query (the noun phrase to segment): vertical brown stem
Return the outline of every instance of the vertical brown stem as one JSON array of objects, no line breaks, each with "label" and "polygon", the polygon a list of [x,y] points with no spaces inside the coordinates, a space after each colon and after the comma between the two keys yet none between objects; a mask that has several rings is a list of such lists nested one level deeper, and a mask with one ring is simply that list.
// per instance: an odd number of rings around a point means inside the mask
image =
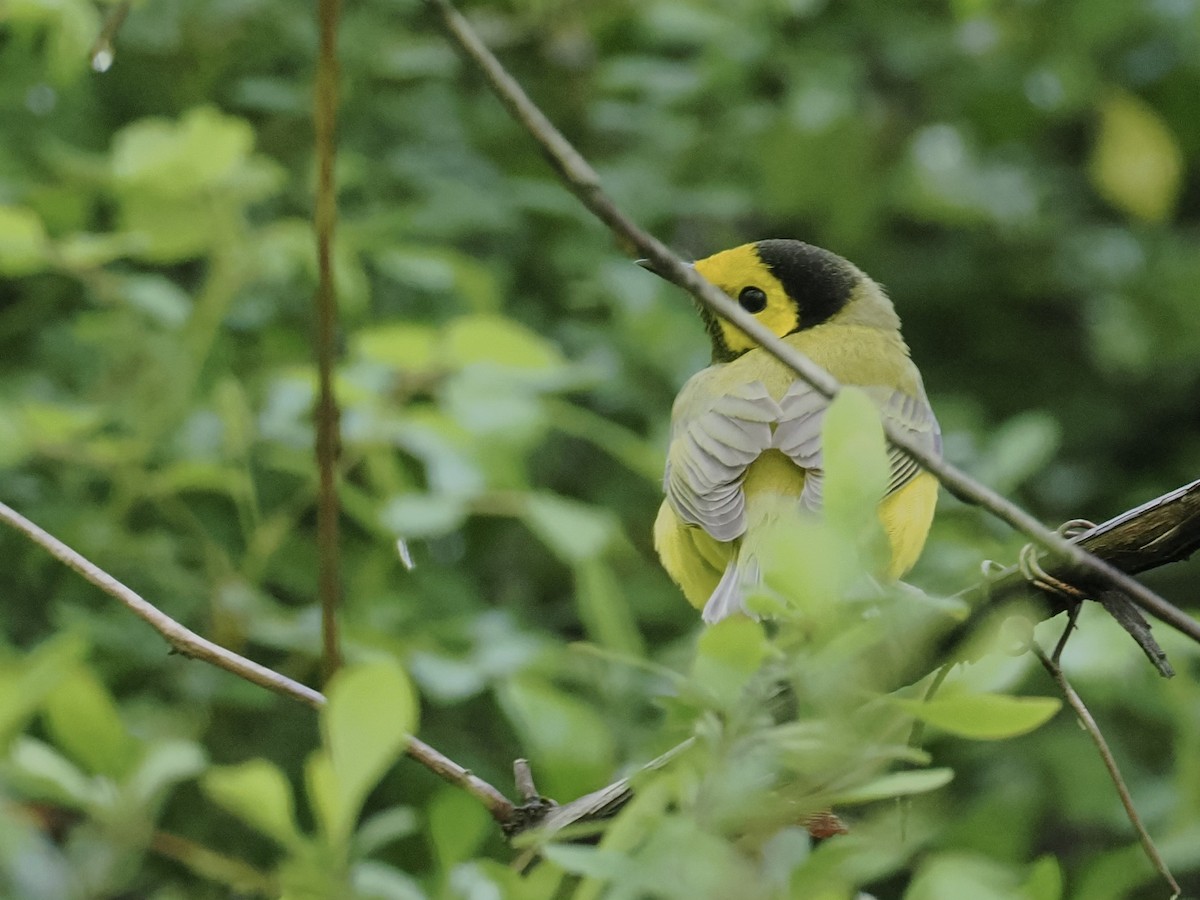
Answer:
[{"label": "vertical brown stem", "polygon": [[341,666],[341,656],[337,617],[340,598],[337,466],[339,451],[339,412],[334,394],[333,381],[336,334],[336,293],[333,274],[332,250],[337,213],[334,174],[336,150],[335,139],[338,98],[338,65],[336,45],[340,0],[318,0],[319,52],[316,69],[314,107],[315,139],[318,171],[314,219],[317,246],[318,286],[315,296],[316,330],[316,351],[319,381],[319,392],[316,410],[316,455],[319,473],[319,486],[317,508],[318,584],[322,613],[323,670],[326,680]]}]

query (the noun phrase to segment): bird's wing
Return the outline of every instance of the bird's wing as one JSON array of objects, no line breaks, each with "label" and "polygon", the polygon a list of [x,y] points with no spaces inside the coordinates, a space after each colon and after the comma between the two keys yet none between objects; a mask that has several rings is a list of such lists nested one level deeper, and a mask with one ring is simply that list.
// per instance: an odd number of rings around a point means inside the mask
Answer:
[{"label": "bird's wing", "polygon": [[716,540],[729,541],[739,537],[746,529],[745,502],[741,487],[746,468],[764,451],[772,446],[772,425],[780,416],[780,408],[760,381],[735,386],[712,397],[704,397],[704,383],[688,384],[676,405],[664,481],[665,494],[681,521],[700,526]]},{"label": "bird's wing", "polygon": [[[940,427],[923,390],[916,396],[894,389],[872,387],[864,389],[879,407],[885,421],[917,441],[919,445],[933,453],[940,455],[942,447]],[[885,496],[894,493],[914,478],[920,471],[920,466],[910,455],[888,442],[888,455],[890,475]]]},{"label": "bird's wing", "polygon": [[[809,510],[820,510],[823,500],[823,459],[821,432],[827,401],[805,382],[798,381],[791,385],[780,402],[782,413],[775,431],[773,445],[806,471],[805,485],[800,500],[802,506]],[[914,437],[934,452],[941,452],[940,429],[923,391],[917,397],[892,387],[870,386],[862,388],[880,410],[885,421]],[[885,496],[897,491],[919,473],[919,465],[901,449],[888,444],[888,457],[890,473]]]}]

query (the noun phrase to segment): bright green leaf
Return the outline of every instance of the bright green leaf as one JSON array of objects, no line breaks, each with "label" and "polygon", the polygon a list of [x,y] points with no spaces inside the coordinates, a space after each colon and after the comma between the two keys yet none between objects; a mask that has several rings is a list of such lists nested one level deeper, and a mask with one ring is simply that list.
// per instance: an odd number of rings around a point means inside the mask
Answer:
[{"label": "bright green leaf", "polygon": [[49,245],[42,221],[34,211],[21,207],[0,205],[0,274],[11,276],[28,275],[46,268]]},{"label": "bright green leaf", "polygon": [[406,673],[392,659],[381,659],[344,668],[334,676],[326,690],[328,701],[321,711],[322,731],[329,753],[337,796],[338,819],[332,833],[339,840],[347,836],[369,791],[400,755],[417,722],[417,699]]},{"label": "bright green leaf", "polygon": [[469,858],[477,852],[480,844],[494,825],[487,812],[475,798],[458,789],[442,789],[431,802],[428,812],[428,834],[441,871],[449,871],[457,864]]},{"label": "bright green leaf", "polygon": [[693,667],[693,678],[702,687],[714,695],[726,707],[737,702],[745,685],[762,664],[768,653],[767,640],[761,623],[743,616],[731,616],[710,626],[700,635]]},{"label": "bright green leaf", "polygon": [[1131,216],[1152,222],[1168,219],[1176,204],[1182,184],[1183,158],[1177,140],[1166,123],[1155,110],[1133,94],[1121,92],[1108,97],[1100,106],[1100,128],[1090,161],[1089,172],[1097,191],[1108,201]]},{"label": "bright green leaf", "polygon": [[972,694],[960,693],[934,697],[930,701],[900,699],[895,702],[916,718],[952,734],[973,739],[994,740],[1017,736],[1032,731],[1050,719],[1062,706],[1058,698],[1034,697],[1018,697],[995,694]]},{"label": "bright green leaf", "polygon": [[86,644],[74,635],[63,635],[47,640],[23,658],[0,661],[0,742],[5,742],[22,727],[44,699],[86,654]]},{"label": "bright green leaf", "polygon": [[535,333],[507,318],[492,314],[476,314],[457,318],[447,326],[445,333],[445,357],[448,365],[467,365],[485,363],[521,370],[548,372],[563,367],[565,362],[557,348]]},{"label": "bright green leaf", "polygon": [[837,794],[834,801],[839,805],[854,805],[933,791],[949,783],[953,778],[954,772],[947,768],[924,770],[910,770],[891,773],[882,776],[861,787]]},{"label": "bright green leaf", "polygon": [[307,799],[319,829],[331,843],[339,848],[344,847],[349,836],[349,826],[341,821],[346,818],[341,812],[341,802],[339,796],[339,787],[336,781],[328,752],[324,750],[311,753],[305,764],[305,786]]},{"label": "bright green leaf", "polygon": [[138,753],[138,746],[123,724],[111,695],[87,667],[76,666],[47,697],[44,713],[47,728],[59,748],[90,773],[118,778],[127,773]]},{"label": "bright green leaf", "polygon": [[885,440],[878,409],[865,392],[856,388],[848,387],[843,389],[829,406],[822,427],[825,474],[823,496],[826,516],[833,522],[855,534],[859,523],[875,520],[877,507],[886,490],[888,471]]},{"label": "bright green leaf", "polygon": [[355,337],[354,346],[356,355],[372,362],[380,363],[401,371],[412,372],[435,368],[439,362],[437,355],[437,335],[434,329],[426,325],[403,323],[392,323],[384,325],[376,325],[358,332]]},{"label": "bright green leaf", "polygon": [[1064,880],[1061,866],[1055,856],[1047,854],[1036,860],[1030,868],[1028,876],[1022,888],[1022,896],[1028,900],[1060,900],[1063,895]]},{"label": "bright green leaf", "polygon": [[204,790],[211,800],[252,827],[286,847],[295,845],[301,838],[296,822],[292,789],[283,773],[272,763],[263,759],[254,759],[238,765],[214,768],[204,778],[202,784]]}]

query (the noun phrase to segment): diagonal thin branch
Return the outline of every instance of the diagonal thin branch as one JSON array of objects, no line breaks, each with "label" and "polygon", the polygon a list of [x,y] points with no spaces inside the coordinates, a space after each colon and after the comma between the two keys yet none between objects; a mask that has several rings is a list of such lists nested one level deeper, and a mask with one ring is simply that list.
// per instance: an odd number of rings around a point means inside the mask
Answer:
[{"label": "diagonal thin branch", "polygon": [[[169,616],[104,570],[5,504],[0,503],[0,520],[28,538],[101,590],[118,601],[162,635],[174,650],[187,657],[208,663],[273,692],[319,710],[327,701],[323,694],[198,635]],[[465,790],[481,802],[497,822],[505,825],[512,817],[514,808],[512,803],[494,787],[417,738],[410,736],[405,753],[444,780]]]},{"label": "diagonal thin branch", "polygon": [[[741,329],[826,398],[834,398],[841,385],[826,371],[779,338],[679,258],[662,243],[631,221],[603,190],[597,173],[528,97],[449,0],[425,0],[440,18],[444,29],[469,62],[478,67],[503,105],[537,142],[570,191],[617,236],[648,259],[656,273],[690,292],[699,302]],[[1025,534],[1073,568],[1119,588],[1145,610],[1200,643],[1200,623],[1140,583],[1051,530],[1016,505],[945,460],[919,446],[915,440],[884,423],[888,439],[937,477],[948,490],[965,502],[978,505]]]},{"label": "diagonal thin branch", "polygon": [[[1155,869],[1173,891],[1171,900],[1175,900],[1181,895],[1181,890],[1154,843],[1134,805],[1133,800],[1115,759],[1098,725],[1080,696],[1067,679],[1058,662],[1058,655],[1062,648],[1061,640],[1053,658],[1049,657],[1036,642],[1031,643],[1030,648],[1057,685],[1096,747],[1114,785],[1128,818],[1136,833],[1146,855]],[[1068,631],[1074,625],[1073,621],[1068,624]]]}]

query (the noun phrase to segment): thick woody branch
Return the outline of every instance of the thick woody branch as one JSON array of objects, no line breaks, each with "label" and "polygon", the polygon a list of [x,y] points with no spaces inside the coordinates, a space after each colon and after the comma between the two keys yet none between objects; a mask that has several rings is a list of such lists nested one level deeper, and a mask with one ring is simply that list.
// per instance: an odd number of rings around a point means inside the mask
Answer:
[{"label": "thick woody branch", "polygon": [[[104,592],[118,601],[162,635],[175,651],[185,656],[208,663],[273,692],[319,710],[327,701],[323,694],[208,640],[187,628],[163,612],[130,588],[7,505],[0,503],[0,520],[25,536]],[[420,740],[410,737],[405,753],[443,779],[471,793],[487,808],[495,820],[504,825],[513,815],[513,804],[495,788]]]},{"label": "thick woody branch", "polygon": [[[455,44],[470,62],[478,67],[501,102],[536,141],[569,190],[625,244],[646,258],[656,273],[688,291],[699,302],[738,327],[825,397],[832,399],[842,387],[833,376],[772,333],[724,293],[703,278],[664,245],[629,219],[603,190],[596,172],[532,101],[480,39],[465,18],[446,0],[426,0]],[[1048,528],[1020,508],[898,430],[885,424],[888,439],[914,458],[962,501],[980,506],[1050,551],[1053,558],[1075,572],[1099,579],[1128,595],[1138,606],[1200,642],[1200,623],[1116,568]]]}]

